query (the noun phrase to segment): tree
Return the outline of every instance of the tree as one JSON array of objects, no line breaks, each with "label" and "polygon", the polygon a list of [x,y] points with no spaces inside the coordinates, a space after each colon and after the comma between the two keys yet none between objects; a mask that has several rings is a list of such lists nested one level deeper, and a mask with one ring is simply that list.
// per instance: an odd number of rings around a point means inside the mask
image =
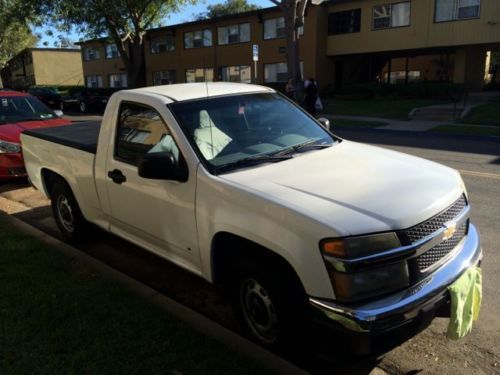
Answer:
[{"label": "tree", "polygon": [[[90,39],[106,37],[116,45],[128,75],[128,82],[130,87],[138,87],[145,86],[145,68],[143,42],[147,30],[157,24],[171,12],[177,11],[181,5],[195,0],[75,0],[71,1],[63,0],[36,0],[42,3],[43,11],[50,16],[60,30],[68,30],[73,26],[81,33]],[[23,0],[31,3],[35,0]]]},{"label": "tree", "polygon": [[295,99],[300,102],[303,97],[303,83],[300,68],[299,45],[299,30],[304,24],[304,18],[306,9],[309,3],[316,4],[320,4],[324,0],[269,0],[279,7],[283,14],[285,21],[286,36],[287,64],[289,74],[295,88]]},{"label": "tree", "polygon": [[26,22],[33,19],[29,6],[26,10],[26,12],[19,12],[20,8],[17,1],[9,0],[10,1],[0,0],[0,68],[3,68],[8,61],[17,54],[26,48],[32,47],[36,45],[37,39],[31,32]]},{"label": "tree", "polygon": [[3,22],[0,20],[0,28],[2,31],[0,34],[0,68],[3,68],[8,61],[24,49],[33,47],[37,44],[37,39],[26,25],[18,22],[9,23],[7,26],[3,26]]},{"label": "tree", "polygon": [[217,4],[207,6],[207,12],[201,13],[195,17],[198,20],[208,19],[225,16],[232,15],[244,12],[249,11],[260,9],[260,6],[248,3],[247,0],[227,0],[223,3]]}]

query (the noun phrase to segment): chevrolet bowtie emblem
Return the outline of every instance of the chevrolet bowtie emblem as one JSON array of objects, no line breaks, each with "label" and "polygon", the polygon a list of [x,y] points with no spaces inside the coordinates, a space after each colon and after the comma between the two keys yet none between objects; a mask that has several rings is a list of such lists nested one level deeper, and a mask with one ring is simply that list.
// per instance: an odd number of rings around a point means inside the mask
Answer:
[{"label": "chevrolet bowtie emblem", "polygon": [[447,240],[451,238],[455,234],[456,230],[456,225],[458,225],[454,222],[450,222],[445,224],[445,228],[446,228],[443,235],[443,240]]}]

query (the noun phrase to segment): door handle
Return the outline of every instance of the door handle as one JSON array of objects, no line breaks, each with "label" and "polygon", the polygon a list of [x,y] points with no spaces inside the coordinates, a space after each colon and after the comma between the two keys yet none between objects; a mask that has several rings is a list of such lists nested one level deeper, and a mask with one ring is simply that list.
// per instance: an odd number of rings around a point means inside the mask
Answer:
[{"label": "door handle", "polygon": [[113,180],[114,183],[121,184],[124,182],[126,182],[127,179],[125,175],[124,176],[121,170],[116,169],[112,171],[109,171],[108,173],[108,177]]}]

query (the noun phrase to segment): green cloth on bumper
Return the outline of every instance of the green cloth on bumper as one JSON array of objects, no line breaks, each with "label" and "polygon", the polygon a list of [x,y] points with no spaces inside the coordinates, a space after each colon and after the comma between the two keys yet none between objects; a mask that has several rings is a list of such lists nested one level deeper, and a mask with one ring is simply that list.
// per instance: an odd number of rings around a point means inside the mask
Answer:
[{"label": "green cloth on bumper", "polygon": [[451,315],[447,333],[447,337],[451,339],[457,340],[463,337],[472,330],[473,321],[478,320],[482,296],[482,275],[480,267],[471,267],[448,288],[451,296]]}]

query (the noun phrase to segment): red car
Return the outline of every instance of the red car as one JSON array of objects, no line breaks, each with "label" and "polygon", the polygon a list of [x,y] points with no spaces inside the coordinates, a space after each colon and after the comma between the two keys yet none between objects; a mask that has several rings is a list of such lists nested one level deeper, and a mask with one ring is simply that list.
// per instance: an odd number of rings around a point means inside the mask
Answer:
[{"label": "red car", "polygon": [[24,130],[45,127],[51,127],[71,124],[71,121],[60,118],[63,113],[56,113],[36,98],[28,94],[14,91],[0,91],[0,181],[20,177],[26,176],[23,159],[21,154],[20,135]]}]

